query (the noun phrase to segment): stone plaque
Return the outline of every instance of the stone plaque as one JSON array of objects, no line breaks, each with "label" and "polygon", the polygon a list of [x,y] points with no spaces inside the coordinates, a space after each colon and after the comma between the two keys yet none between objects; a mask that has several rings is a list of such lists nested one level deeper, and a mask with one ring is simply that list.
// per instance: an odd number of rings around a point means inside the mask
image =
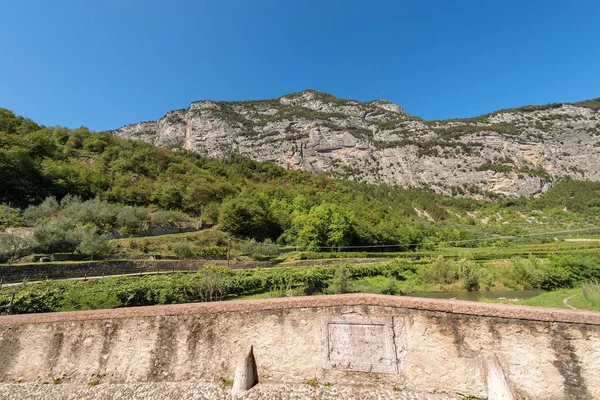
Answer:
[{"label": "stone plaque", "polygon": [[392,318],[378,317],[346,316],[322,317],[323,352],[324,352],[323,368],[328,369],[396,374],[399,373],[394,339],[393,322]]}]

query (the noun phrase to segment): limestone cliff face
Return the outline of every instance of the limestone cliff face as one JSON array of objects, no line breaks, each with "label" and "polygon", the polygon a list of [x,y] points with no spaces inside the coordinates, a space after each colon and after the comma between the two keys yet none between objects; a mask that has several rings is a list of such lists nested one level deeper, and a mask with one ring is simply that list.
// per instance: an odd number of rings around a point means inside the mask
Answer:
[{"label": "limestone cliff face", "polygon": [[329,173],[334,176],[365,182],[428,187],[442,193],[482,197],[492,193],[511,196],[527,196],[542,193],[559,177],[600,181],[600,99],[572,104],[559,104],[503,110],[475,118],[440,121],[426,121],[407,114],[397,105],[385,100],[366,102],[339,99],[327,94],[309,90],[272,100],[237,102],[200,101],[192,103],[187,110],[170,111],[161,120],[128,125],[111,132],[122,137],[143,140],[159,146],[182,148],[212,157],[220,157],[238,153],[260,161],[272,161],[286,168]]}]

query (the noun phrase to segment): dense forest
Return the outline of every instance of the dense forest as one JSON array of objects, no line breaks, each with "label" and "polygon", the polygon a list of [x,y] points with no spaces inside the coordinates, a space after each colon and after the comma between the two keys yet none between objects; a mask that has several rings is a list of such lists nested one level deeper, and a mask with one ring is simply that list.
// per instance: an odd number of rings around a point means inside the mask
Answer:
[{"label": "dense forest", "polygon": [[[144,142],[121,139],[106,133],[92,132],[85,128],[45,127],[5,109],[0,109],[0,232],[9,226],[35,226],[48,228],[50,218],[55,231],[66,230],[60,224],[68,224],[68,231],[77,231],[79,238],[67,246],[58,246],[56,250],[72,250],[81,245],[86,235],[99,235],[115,230],[125,234],[135,232],[141,222],[163,221],[163,225],[203,217],[203,221],[237,237],[288,245],[302,245],[311,249],[359,246],[394,245],[394,251],[418,248],[425,243],[451,242],[464,246],[489,245],[489,242],[459,242],[492,235],[515,235],[544,230],[592,226],[600,217],[600,182],[567,181],[555,182],[552,189],[537,199],[511,198],[480,201],[467,198],[442,196],[424,188],[403,188],[385,185],[371,185],[335,179],[326,175],[287,170],[270,163],[259,163],[232,153],[227,159],[211,159],[189,152],[156,147]],[[92,242],[99,236],[90,236],[87,240]],[[43,250],[54,251],[50,244]]]}]

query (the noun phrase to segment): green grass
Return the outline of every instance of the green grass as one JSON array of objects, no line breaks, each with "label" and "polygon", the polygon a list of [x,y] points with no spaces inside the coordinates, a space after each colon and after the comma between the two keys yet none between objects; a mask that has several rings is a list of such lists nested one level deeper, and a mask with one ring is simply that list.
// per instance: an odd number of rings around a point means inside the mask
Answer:
[{"label": "green grass", "polygon": [[317,378],[316,377],[314,378],[309,379],[304,382],[305,384],[314,388],[315,388],[319,386],[319,382]]},{"label": "green grass", "polygon": [[269,291],[267,292],[259,293],[248,295],[240,296],[234,299],[237,300],[243,300],[262,299],[278,297],[281,297],[281,293],[277,291]]},{"label": "green grass", "polygon": [[220,379],[220,383],[222,387],[226,388],[229,387],[233,387],[234,381],[232,378],[228,378],[222,377]]},{"label": "green grass", "polygon": [[569,296],[576,295],[582,291],[579,287],[574,289],[560,289],[555,291],[545,292],[533,298],[513,303],[515,304],[540,307],[561,308],[568,308],[563,304],[563,300]]},{"label": "green grass", "polygon": [[[567,303],[569,304],[577,309],[595,311],[600,311],[600,304],[595,304],[586,300],[583,295],[581,287],[578,287],[570,289],[561,289],[553,291],[545,292],[535,297],[529,299],[516,302],[504,302],[507,304],[511,304],[540,307],[568,309],[568,307],[563,302],[565,298],[570,298]],[[485,302],[501,302],[501,301],[493,299],[486,299]]]},{"label": "green grass", "polygon": [[[594,303],[589,301],[585,299],[582,292],[576,294],[573,298],[569,299],[569,304],[578,309],[596,311],[600,311],[600,303]],[[577,289],[580,291],[582,289]]]}]

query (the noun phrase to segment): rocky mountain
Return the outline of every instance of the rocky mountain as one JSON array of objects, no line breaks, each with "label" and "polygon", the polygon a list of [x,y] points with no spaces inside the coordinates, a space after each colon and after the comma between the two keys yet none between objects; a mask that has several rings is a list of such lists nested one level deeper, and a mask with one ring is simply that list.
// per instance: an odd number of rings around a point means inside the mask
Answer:
[{"label": "rocky mountain", "polygon": [[206,156],[221,157],[234,152],[262,161],[271,161],[287,168],[329,173],[334,176],[358,181],[430,188],[441,193],[479,197],[494,195],[529,196],[543,193],[558,179],[600,180],[600,98],[571,104],[553,104],[502,110],[474,118],[428,121],[406,114],[399,105],[383,100],[364,102],[340,99],[328,94],[309,90],[270,100],[235,102],[211,101],[195,101],[186,109],[171,111],[159,120],[128,125],[111,132],[122,137],[144,140],[155,145],[186,149]]}]

